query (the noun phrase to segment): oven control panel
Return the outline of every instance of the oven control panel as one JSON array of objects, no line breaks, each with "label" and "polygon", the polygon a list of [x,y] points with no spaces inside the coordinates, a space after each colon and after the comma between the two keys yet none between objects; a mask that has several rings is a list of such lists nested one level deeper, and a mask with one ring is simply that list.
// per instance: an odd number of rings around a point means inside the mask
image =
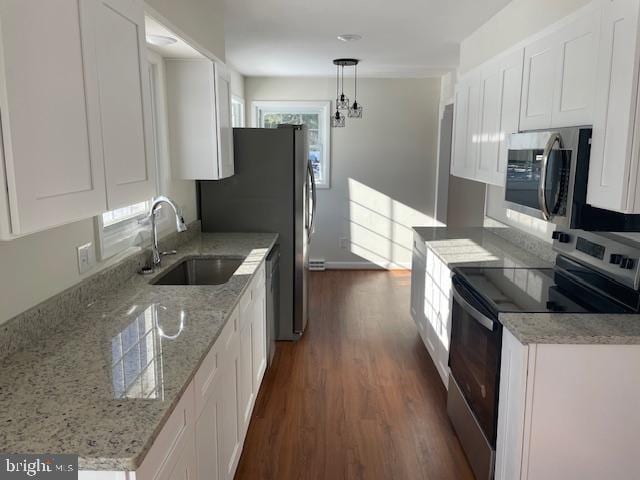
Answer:
[{"label": "oven control panel", "polygon": [[640,248],[630,240],[607,233],[599,233],[576,230],[555,230],[552,235],[554,250],[559,253],[592,267],[613,278],[619,282],[637,290],[640,288]]}]

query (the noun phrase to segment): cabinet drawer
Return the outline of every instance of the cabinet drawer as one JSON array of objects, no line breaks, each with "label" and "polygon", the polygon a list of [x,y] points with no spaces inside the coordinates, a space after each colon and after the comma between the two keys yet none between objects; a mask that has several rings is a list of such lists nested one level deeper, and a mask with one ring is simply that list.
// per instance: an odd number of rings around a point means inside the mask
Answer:
[{"label": "cabinet drawer", "polygon": [[233,336],[237,332],[239,315],[237,307],[231,315],[219,336],[196,373],[194,380],[195,398],[195,418],[199,417],[204,407],[216,384],[215,381],[219,375],[225,352]]},{"label": "cabinet drawer", "polygon": [[156,439],[136,473],[136,477],[140,480],[154,480],[159,479],[165,467],[172,463],[176,455],[180,455],[189,440],[193,438],[194,424],[194,386],[193,381],[187,388]]}]

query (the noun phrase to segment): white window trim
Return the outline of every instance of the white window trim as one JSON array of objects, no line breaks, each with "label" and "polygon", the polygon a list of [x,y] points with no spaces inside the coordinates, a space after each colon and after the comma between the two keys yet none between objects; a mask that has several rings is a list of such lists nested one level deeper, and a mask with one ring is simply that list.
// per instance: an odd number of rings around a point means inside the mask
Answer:
[{"label": "white window trim", "polygon": [[324,182],[316,182],[317,189],[327,189],[331,188],[331,130],[330,126],[331,116],[331,101],[290,101],[268,100],[270,101],[252,101],[251,116],[252,127],[260,129],[259,120],[261,112],[281,112],[285,110],[295,113],[306,113],[311,109],[315,110],[322,109],[322,118],[318,128],[323,130],[324,145],[323,153],[325,157],[321,163]]},{"label": "white window trim", "polygon": [[240,123],[240,128],[244,128],[246,126],[245,111],[245,99],[237,95],[233,94],[231,95],[232,105],[232,109],[233,107],[233,103],[235,102],[239,104],[240,104],[241,108],[240,110],[241,114]]}]

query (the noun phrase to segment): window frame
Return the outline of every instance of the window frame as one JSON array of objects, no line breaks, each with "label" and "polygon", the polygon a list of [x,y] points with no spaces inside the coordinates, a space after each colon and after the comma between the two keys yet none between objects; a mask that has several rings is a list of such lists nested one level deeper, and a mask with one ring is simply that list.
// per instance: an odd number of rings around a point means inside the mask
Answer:
[{"label": "window frame", "polygon": [[[246,126],[245,111],[245,100],[244,98],[234,94],[231,95],[232,127],[235,128],[243,128]],[[240,121],[238,126],[233,123],[233,110],[234,104],[240,105]]]},{"label": "window frame", "polygon": [[252,102],[251,115],[252,126],[255,128],[263,128],[261,119],[264,113],[319,113],[319,124],[318,126],[319,134],[322,140],[320,142],[322,158],[320,162],[320,167],[322,171],[322,181],[316,180],[316,187],[319,189],[331,189],[331,131],[330,124],[331,100],[315,101],[279,100],[260,100]]}]

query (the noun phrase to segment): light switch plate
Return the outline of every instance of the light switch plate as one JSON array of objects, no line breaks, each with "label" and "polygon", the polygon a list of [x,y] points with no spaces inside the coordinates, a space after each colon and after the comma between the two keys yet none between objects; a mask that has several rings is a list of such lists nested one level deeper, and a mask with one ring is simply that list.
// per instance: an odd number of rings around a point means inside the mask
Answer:
[{"label": "light switch plate", "polygon": [[88,271],[95,265],[95,252],[94,247],[92,241],[83,245],[77,247],[78,266],[80,274],[86,273]]}]

